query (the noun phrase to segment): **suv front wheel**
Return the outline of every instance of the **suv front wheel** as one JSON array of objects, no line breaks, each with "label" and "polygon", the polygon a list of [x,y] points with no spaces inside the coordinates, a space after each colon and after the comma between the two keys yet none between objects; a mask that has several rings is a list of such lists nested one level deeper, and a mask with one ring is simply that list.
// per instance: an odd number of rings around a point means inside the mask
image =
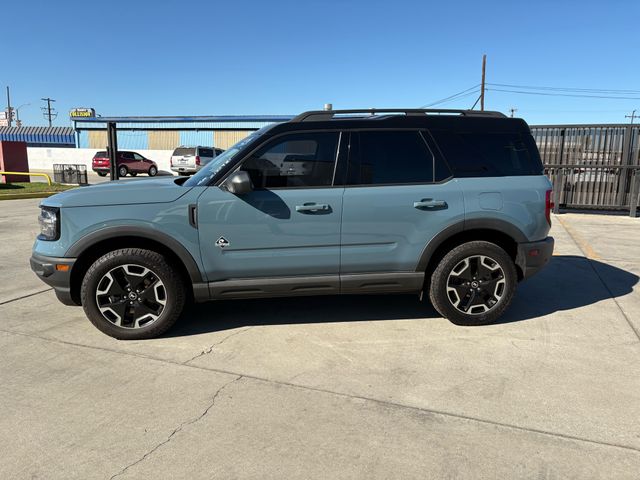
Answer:
[{"label": "suv front wheel", "polygon": [[171,327],[181,314],[185,301],[185,289],[180,276],[163,256],[153,251],[135,248],[126,248],[110,252],[99,258],[91,265],[84,277],[81,288],[81,300],[85,313],[93,324],[104,333],[118,339],[144,339],[159,336]]},{"label": "suv front wheel", "polygon": [[430,299],[435,309],[443,316],[458,325],[481,325],[491,323],[501,316],[511,303],[517,283],[517,274],[513,260],[503,249],[492,243],[484,241],[473,241],[461,245],[453,249],[444,256],[432,274],[429,293]]}]

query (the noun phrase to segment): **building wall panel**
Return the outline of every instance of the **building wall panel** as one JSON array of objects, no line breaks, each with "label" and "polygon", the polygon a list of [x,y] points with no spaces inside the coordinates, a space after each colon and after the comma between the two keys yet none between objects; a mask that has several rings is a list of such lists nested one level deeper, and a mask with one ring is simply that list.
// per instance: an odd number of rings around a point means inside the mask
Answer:
[{"label": "building wall panel", "polygon": [[148,132],[144,131],[119,131],[118,129],[117,134],[118,148],[121,150],[133,150],[148,149]]},{"label": "building wall panel", "polygon": [[253,132],[245,129],[245,131],[214,131],[214,146],[218,148],[227,149]]},{"label": "building wall panel", "polygon": [[180,131],[180,145],[191,146],[213,146],[213,131]]},{"label": "building wall panel", "polygon": [[88,132],[88,148],[105,149],[107,145],[107,134],[106,130],[104,131],[92,131]]},{"label": "building wall panel", "polygon": [[171,130],[164,131],[148,131],[148,148],[154,150],[172,150],[180,144],[180,138],[179,131]]}]

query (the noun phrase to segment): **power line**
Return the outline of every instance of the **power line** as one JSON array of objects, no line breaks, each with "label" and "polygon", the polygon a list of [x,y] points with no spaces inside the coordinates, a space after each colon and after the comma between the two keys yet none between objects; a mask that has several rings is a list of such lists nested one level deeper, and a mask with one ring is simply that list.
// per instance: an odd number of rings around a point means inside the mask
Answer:
[{"label": "power line", "polygon": [[463,94],[467,94],[467,92],[474,93],[476,92],[469,92],[472,90],[476,90],[481,85],[479,84],[474,85],[474,86],[452,95],[436,101],[431,103],[420,106],[419,108],[426,108],[447,102],[447,101],[457,99],[457,97],[462,98]]},{"label": "power line", "polygon": [[590,98],[610,99],[631,100],[640,100],[640,97],[632,97],[604,95],[589,95],[581,94],[559,93],[535,92],[530,92],[518,90],[487,88],[487,90],[502,92],[531,95],[554,96],[567,97]]},{"label": "power line", "polygon": [[535,86],[517,85],[511,84],[491,83],[487,82],[487,85],[502,87],[536,90],[546,90],[555,91],[591,93],[628,94],[640,94],[640,90],[631,90],[609,89],[596,89],[588,88],[566,87]]}]

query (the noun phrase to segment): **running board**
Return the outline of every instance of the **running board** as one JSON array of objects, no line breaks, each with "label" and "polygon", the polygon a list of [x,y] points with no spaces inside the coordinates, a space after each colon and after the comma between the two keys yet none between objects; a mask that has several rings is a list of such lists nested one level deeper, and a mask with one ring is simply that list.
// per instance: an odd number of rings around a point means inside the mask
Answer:
[{"label": "running board", "polygon": [[212,282],[208,282],[210,299],[266,298],[270,297],[323,295],[352,294],[385,293],[417,293],[422,290],[424,279],[424,274],[419,272],[393,272],[391,273],[365,273],[361,274],[304,276],[255,278],[251,279],[237,279]]}]

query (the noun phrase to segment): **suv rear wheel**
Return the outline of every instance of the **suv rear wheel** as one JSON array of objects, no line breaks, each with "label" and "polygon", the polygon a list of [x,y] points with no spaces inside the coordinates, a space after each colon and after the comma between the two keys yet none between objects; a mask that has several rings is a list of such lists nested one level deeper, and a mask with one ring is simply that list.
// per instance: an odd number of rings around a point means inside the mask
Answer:
[{"label": "suv rear wheel", "polygon": [[456,325],[481,325],[491,323],[501,316],[511,303],[517,283],[517,274],[513,260],[501,247],[487,241],[473,241],[461,245],[448,252],[440,262],[431,277],[429,296],[434,307],[442,315]]},{"label": "suv rear wheel", "polygon": [[155,337],[162,334],[172,326],[181,314],[185,301],[185,290],[179,274],[163,256],[153,251],[133,248],[112,251],[97,259],[85,274],[81,289],[81,301],[85,312],[91,322],[104,333],[118,339],[143,339]]},{"label": "suv rear wheel", "polygon": [[118,168],[118,173],[119,177],[124,177],[127,175],[128,171],[127,167],[125,166],[121,166],[119,167]]}]

